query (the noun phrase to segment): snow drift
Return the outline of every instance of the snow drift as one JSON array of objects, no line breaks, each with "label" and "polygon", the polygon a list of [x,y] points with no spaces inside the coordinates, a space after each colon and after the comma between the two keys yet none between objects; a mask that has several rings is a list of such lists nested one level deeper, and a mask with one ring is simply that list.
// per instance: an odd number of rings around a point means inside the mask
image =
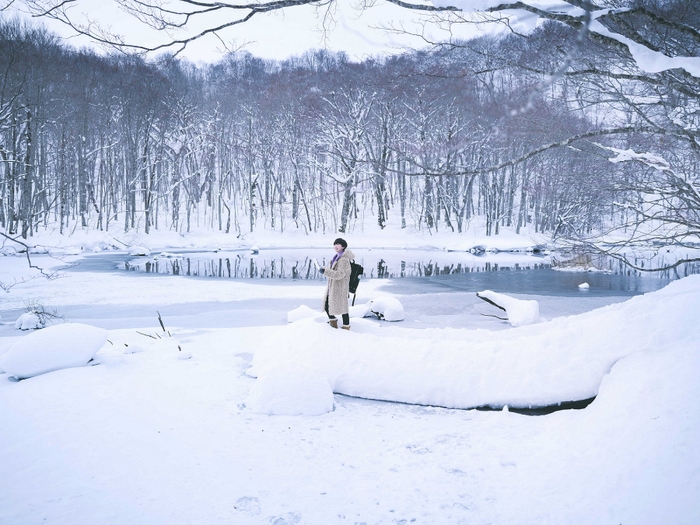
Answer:
[{"label": "snow drift", "polygon": [[314,367],[298,362],[281,361],[269,364],[261,370],[258,379],[251,389],[246,404],[250,410],[257,413],[273,415],[301,415],[310,416],[319,415],[332,411],[334,406],[333,393],[324,375]]},{"label": "snow drift", "polygon": [[103,347],[107,340],[107,331],[103,329],[78,323],[68,323],[53,326],[34,332],[22,338],[11,346],[7,352],[0,357],[0,366],[8,375],[20,379],[27,378],[59,369],[83,366],[94,357],[98,350]]},{"label": "snow drift", "polygon": [[378,329],[373,322],[357,320],[352,331],[340,333],[310,319],[303,319],[285,326],[264,342],[256,352],[249,374],[255,377],[265,366],[284,360],[314,365],[324,373],[334,392],[360,397],[457,408],[509,405],[515,407],[545,406],[595,397],[603,378],[618,360],[635,352],[690,337],[700,340],[700,324],[694,319],[700,308],[700,276],[692,276],[672,283],[662,290],[580,315],[498,332],[481,330],[443,329],[412,330],[389,327]]}]

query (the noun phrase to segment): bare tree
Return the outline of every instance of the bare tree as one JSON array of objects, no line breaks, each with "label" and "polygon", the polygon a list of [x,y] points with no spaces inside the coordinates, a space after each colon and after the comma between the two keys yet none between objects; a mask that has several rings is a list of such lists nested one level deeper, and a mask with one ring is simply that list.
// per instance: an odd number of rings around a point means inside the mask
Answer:
[{"label": "bare tree", "polygon": [[323,164],[324,172],[342,188],[342,204],[338,232],[346,232],[351,215],[355,205],[355,189],[368,171],[365,144],[365,136],[368,131],[375,96],[362,90],[349,89],[351,90],[331,93],[329,97],[325,98],[325,110],[319,123],[320,127],[319,144],[330,162]]},{"label": "bare tree", "polygon": [[[486,217],[491,234],[506,226],[522,229],[528,224],[563,238],[610,249],[601,233],[621,233],[626,243],[670,241],[692,246],[698,230],[699,105],[700,3],[675,0],[570,0],[555,10],[527,0],[494,5],[483,14],[474,13],[466,0],[455,7],[393,2],[399,6],[434,14],[444,27],[477,22],[510,25],[511,34],[468,41],[436,42],[436,50],[356,65],[341,55],[318,51],[281,64],[271,64],[238,52],[198,74],[174,61],[148,62],[136,56],[102,56],[65,50],[46,39],[14,33],[1,40],[0,161],[0,221],[10,235],[31,234],[52,213],[63,226],[101,227],[117,220],[126,228],[158,228],[159,211],[168,210],[170,228],[183,228],[180,212],[186,209],[187,220],[240,232],[239,215],[252,229],[264,219],[266,227],[283,228],[287,207],[292,221],[308,230],[324,228],[330,214],[344,231],[363,205],[375,207],[377,224],[385,225],[392,199],[397,198],[402,221],[413,208],[417,226],[458,228],[476,212]],[[95,24],[79,26],[80,0],[14,0],[38,16],[57,18],[124,51],[178,50],[207,34],[219,34],[266,11],[309,6],[327,10],[333,2],[286,1],[249,4],[196,1],[115,0],[111,2],[163,34],[163,43],[149,47],[110,36]],[[529,34],[518,34],[517,18],[525,14],[545,21]],[[175,33],[209,18],[218,21],[183,38]]]}]

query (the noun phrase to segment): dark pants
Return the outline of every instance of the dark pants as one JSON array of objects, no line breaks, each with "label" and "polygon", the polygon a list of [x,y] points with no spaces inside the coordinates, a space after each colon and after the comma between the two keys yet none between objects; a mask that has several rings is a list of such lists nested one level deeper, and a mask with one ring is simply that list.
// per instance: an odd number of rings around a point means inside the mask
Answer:
[{"label": "dark pants", "polygon": [[[327,296],[325,304],[325,311],[330,319],[336,319],[336,316],[330,314],[329,311],[329,299]],[[342,322],[344,326],[349,326],[350,323],[349,318],[349,314],[342,314]]]}]

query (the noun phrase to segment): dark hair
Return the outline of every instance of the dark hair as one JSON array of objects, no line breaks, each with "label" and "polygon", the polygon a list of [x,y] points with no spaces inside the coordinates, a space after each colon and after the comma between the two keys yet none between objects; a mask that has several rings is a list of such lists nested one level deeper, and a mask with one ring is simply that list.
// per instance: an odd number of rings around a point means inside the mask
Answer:
[{"label": "dark hair", "polygon": [[340,238],[337,238],[334,242],[333,244],[339,244],[343,246],[343,250],[347,248],[347,243],[344,239]]}]

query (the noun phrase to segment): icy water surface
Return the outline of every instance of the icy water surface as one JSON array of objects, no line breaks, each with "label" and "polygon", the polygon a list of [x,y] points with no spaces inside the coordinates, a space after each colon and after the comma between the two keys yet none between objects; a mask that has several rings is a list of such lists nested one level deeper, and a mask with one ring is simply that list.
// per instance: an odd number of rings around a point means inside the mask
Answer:
[{"label": "icy water surface", "polygon": [[[640,294],[660,289],[673,279],[674,275],[642,274],[629,269],[617,261],[610,261],[604,271],[586,272],[554,269],[551,255],[520,253],[493,253],[477,255],[471,253],[430,250],[355,250],[356,261],[365,267],[364,279],[393,279],[393,289],[398,293],[425,293],[486,290],[522,294],[561,296],[586,294],[611,296]],[[253,254],[247,251],[217,252],[164,253],[148,257],[127,257],[115,263],[119,269],[140,273],[249,280],[259,280],[279,283],[286,280],[318,280],[323,279],[315,264],[325,265],[333,255],[331,250],[308,249],[273,249]],[[585,282],[591,287],[583,292],[577,286]]]}]

